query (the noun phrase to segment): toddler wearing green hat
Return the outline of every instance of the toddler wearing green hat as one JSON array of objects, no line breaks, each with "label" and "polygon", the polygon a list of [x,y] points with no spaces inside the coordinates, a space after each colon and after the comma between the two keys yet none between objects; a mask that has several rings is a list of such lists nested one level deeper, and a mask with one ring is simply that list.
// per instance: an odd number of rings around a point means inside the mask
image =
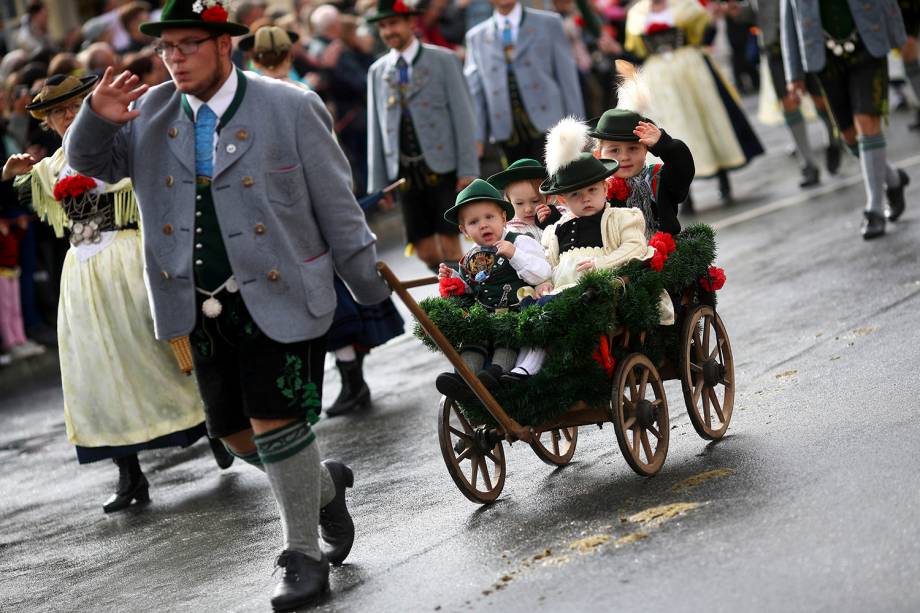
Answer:
[{"label": "toddler wearing green hat", "polygon": [[489,177],[488,182],[503,193],[504,197],[514,206],[515,215],[507,222],[506,227],[513,232],[527,235],[540,242],[544,228],[562,217],[557,203],[550,204],[546,195],[540,192],[540,185],[547,177],[546,169],[538,160],[522,158],[509,165],[505,170]]},{"label": "toddler wearing green hat", "polygon": [[[507,230],[505,226],[509,218],[514,217],[514,208],[495,187],[481,179],[477,179],[457,195],[456,204],[443,214],[447,221],[458,225],[461,232],[476,245],[461,258],[458,272],[442,263],[439,269],[440,288],[442,296],[459,296],[470,304],[479,303],[490,311],[519,308],[523,289],[541,284],[551,276],[551,269],[541,245],[532,237]],[[461,347],[461,358],[480,378],[486,386],[494,389],[501,375],[516,365],[518,352],[506,347],[494,347],[491,356],[491,367],[485,368],[490,353],[484,343],[480,345]],[[471,400],[475,396],[457,373],[449,372],[437,376],[436,387],[443,395],[459,400]]]}]

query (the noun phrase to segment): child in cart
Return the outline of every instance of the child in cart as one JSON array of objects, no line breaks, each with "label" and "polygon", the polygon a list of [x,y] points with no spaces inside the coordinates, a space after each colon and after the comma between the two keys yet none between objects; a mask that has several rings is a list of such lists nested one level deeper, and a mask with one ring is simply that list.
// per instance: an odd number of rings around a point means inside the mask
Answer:
[{"label": "child in cart", "polygon": [[556,203],[549,202],[547,196],[540,192],[540,185],[547,177],[547,170],[537,160],[524,158],[514,162],[503,171],[489,177],[488,182],[503,193],[505,199],[513,204],[515,216],[506,223],[507,229],[519,234],[525,234],[540,242],[544,228],[559,220],[566,210]]},{"label": "child in cart", "polygon": [[[543,234],[542,242],[553,271],[551,280],[538,287],[537,294],[544,302],[554,295],[577,284],[580,277],[585,271],[617,268],[631,260],[650,260],[655,254],[655,248],[649,245],[645,233],[645,220],[640,208],[608,207],[605,180],[616,172],[619,166],[617,160],[599,159],[586,151],[590,142],[587,125],[572,118],[565,118],[549,132],[547,148],[547,169],[551,175],[541,186],[540,193],[563,196],[569,211],[567,216],[546,229]],[[523,352],[516,367],[500,379],[507,385],[519,385],[541,370],[546,349],[532,348]],[[667,295],[663,293],[660,309],[661,325],[674,324],[673,306]]]},{"label": "child in cart", "polygon": [[[458,225],[460,231],[476,245],[460,260],[458,272],[444,264],[439,267],[439,282],[441,294],[466,297],[471,303],[478,303],[491,312],[519,308],[522,288],[539,285],[550,277],[551,270],[540,243],[530,236],[505,229],[506,222],[515,216],[515,209],[494,186],[478,178],[458,194],[455,205],[444,213],[445,220]],[[462,347],[460,354],[465,363],[476,373],[487,387],[496,388],[501,375],[515,366],[518,360],[518,352],[508,347],[495,347],[491,353],[491,366],[485,367],[490,354],[484,343],[480,345]],[[460,376],[453,371],[437,376],[436,387],[443,394],[458,400],[470,400],[475,396]]]},{"label": "child in cart", "polygon": [[[614,206],[638,208],[644,213],[646,225],[645,232],[647,240],[660,230],[676,236],[682,228],[677,217],[678,205],[686,199],[695,173],[693,157],[686,144],[670,136],[642,114],[649,105],[649,94],[640,74],[629,62],[617,60],[617,70],[622,75],[618,98],[618,108],[607,110],[588,134],[596,139],[595,156],[604,159],[613,159],[619,162],[619,167],[614,175],[607,180],[607,200]],[[645,164],[648,152],[658,157],[664,164]]]}]

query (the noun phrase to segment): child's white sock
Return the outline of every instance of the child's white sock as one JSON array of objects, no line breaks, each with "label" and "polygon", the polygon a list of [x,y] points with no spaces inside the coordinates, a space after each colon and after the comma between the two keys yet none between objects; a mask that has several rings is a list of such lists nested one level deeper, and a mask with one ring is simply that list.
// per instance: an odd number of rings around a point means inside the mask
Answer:
[{"label": "child's white sock", "polygon": [[541,348],[523,348],[520,353],[515,367],[511,372],[516,374],[527,375],[535,375],[541,370],[546,356],[546,351]]}]

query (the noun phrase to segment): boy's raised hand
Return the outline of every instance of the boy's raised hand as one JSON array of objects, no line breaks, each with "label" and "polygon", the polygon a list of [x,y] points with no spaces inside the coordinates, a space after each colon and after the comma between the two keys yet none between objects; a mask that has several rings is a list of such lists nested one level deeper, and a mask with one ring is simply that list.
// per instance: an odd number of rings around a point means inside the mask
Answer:
[{"label": "boy's raised hand", "polygon": [[506,240],[499,240],[494,246],[498,255],[505,257],[510,259],[514,257],[516,250],[514,244]]},{"label": "boy's raised hand", "polygon": [[450,267],[443,263],[440,263],[438,270],[438,279],[440,280],[449,278],[453,275],[454,271]]},{"label": "boy's raised hand", "polygon": [[640,121],[632,133],[639,137],[639,142],[650,148],[657,144],[661,136],[661,130],[654,124],[650,122]]},{"label": "boy's raised hand", "polygon": [[551,212],[549,205],[545,203],[542,203],[536,207],[535,212],[537,220],[542,223],[550,216]]}]

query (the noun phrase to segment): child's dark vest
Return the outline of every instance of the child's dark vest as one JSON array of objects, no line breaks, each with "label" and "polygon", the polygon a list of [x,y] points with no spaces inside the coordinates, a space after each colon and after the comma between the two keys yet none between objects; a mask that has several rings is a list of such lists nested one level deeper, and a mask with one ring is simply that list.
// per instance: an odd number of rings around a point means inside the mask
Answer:
[{"label": "child's dark vest", "polygon": [[[517,272],[506,257],[483,251],[479,248],[467,253],[460,263],[460,275],[470,288],[474,299],[491,311],[500,308],[516,308],[519,304],[517,289],[529,285],[519,277]],[[487,262],[491,259],[492,263],[488,270],[488,276],[481,281],[476,281],[477,258],[482,262]],[[508,232],[503,239],[514,243],[519,234]]]}]

